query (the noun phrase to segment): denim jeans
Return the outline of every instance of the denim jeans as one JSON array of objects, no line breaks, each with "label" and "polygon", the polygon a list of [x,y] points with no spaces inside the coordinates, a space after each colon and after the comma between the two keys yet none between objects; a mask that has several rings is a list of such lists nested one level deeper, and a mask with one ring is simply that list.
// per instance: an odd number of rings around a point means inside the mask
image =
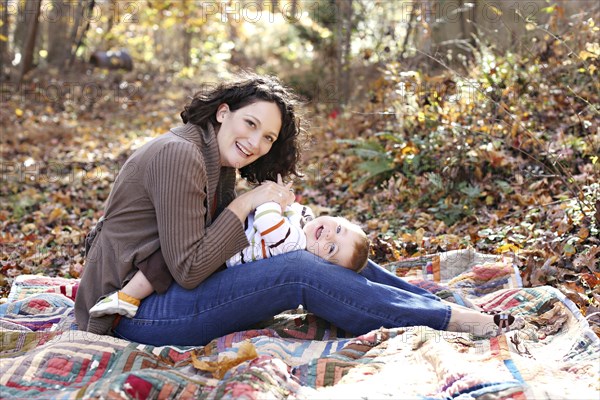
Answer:
[{"label": "denim jeans", "polygon": [[267,259],[237,266],[215,273],[194,289],[188,291],[174,282],[164,294],[155,293],[143,300],[134,318],[121,318],[114,330],[115,336],[141,343],[156,345],[204,345],[216,337],[245,329],[254,324],[267,319],[285,310],[294,309],[301,304],[307,310],[349,332],[358,335],[383,327],[387,328],[424,325],[440,330],[447,328],[451,312],[449,306],[445,305],[435,296],[422,289],[409,284],[371,261],[361,274],[332,264],[317,257],[306,251],[296,251]]}]

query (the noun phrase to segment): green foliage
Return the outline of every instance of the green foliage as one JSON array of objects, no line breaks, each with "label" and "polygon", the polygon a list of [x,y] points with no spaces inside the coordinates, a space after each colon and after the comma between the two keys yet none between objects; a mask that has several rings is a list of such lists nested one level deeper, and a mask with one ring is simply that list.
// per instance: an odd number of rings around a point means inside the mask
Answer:
[{"label": "green foliage", "polygon": [[[359,185],[367,181],[382,185],[391,175],[406,182],[405,190],[410,194],[418,190],[411,187],[418,185],[420,193],[403,196],[415,207],[426,207],[446,224],[452,224],[472,215],[471,208],[482,204],[493,205],[509,197],[522,195],[515,188],[515,179],[521,184],[532,185],[538,177],[551,178],[560,183],[565,191],[570,192],[573,207],[591,219],[594,202],[588,198],[575,175],[599,170],[596,164],[599,144],[593,133],[597,112],[593,100],[597,95],[585,89],[593,86],[594,67],[583,74],[569,58],[575,50],[571,46],[580,45],[597,33],[592,23],[584,22],[582,27],[588,38],[584,39],[566,35],[562,42],[551,36],[543,55],[551,54],[559,73],[548,72],[547,60],[532,53],[498,52],[481,40],[474,50],[474,62],[465,74],[450,68],[442,79],[405,71],[396,63],[387,64],[383,82],[379,81],[373,96],[382,102],[382,114],[396,116],[392,121],[386,121],[385,134],[374,135],[370,140],[341,142],[351,146],[346,152],[357,157],[367,175],[357,175],[355,184]],[[575,80],[581,89],[574,98],[566,96]],[[598,58],[591,51],[581,57]],[[555,8],[550,7],[545,11],[553,13]],[[591,183],[589,175],[583,182]]]},{"label": "green foliage", "polygon": [[[356,177],[361,176],[355,182],[356,186],[361,186],[366,183],[373,180],[380,182],[389,177],[394,170],[394,161],[390,152],[385,149],[380,142],[374,140],[346,139],[348,140],[341,139],[336,141],[341,144],[346,144],[354,147],[345,150],[346,154],[354,154],[364,160],[357,164]],[[362,170],[363,174],[359,174]]]}]

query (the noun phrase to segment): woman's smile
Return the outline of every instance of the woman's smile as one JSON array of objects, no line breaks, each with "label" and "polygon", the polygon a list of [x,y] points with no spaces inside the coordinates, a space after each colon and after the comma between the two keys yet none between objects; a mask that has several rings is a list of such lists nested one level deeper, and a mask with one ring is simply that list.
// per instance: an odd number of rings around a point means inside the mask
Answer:
[{"label": "woman's smile", "polygon": [[254,154],[239,142],[234,143],[241,154],[241,155],[246,157],[250,157]]}]

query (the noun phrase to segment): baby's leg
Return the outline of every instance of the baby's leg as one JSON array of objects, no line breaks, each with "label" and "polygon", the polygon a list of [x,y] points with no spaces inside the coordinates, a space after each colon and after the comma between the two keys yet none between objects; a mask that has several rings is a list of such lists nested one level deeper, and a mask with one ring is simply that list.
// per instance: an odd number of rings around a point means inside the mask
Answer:
[{"label": "baby's leg", "polygon": [[90,317],[97,317],[110,314],[118,314],[133,318],[137,311],[141,300],[150,295],[153,291],[152,285],[147,279],[141,271],[138,271],[126,285],[120,290],[104,298],[94,305],[90,310]]},{"label": "baby's leg", "polygon": [[120,291],[125,294],[139,300],[141,300],[152,294],[154,290],[151,284],[142,272],[138,271],[132,278]]}]

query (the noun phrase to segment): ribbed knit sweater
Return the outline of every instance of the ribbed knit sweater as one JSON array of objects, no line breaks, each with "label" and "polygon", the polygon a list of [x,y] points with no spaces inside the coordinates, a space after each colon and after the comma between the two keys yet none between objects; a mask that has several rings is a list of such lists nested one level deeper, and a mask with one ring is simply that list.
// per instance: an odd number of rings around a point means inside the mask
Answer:
[{"label": "ribbed knit sweater", "polygon": [[[189,123],[152,140],[134,152],[120,170],[106,204],[104,215],[105,219],[89,251],[75,303],[75,316],[80,329],[100,334],[109,334],[115,315],[90,319],[88,310],[104,296],[122,288],[137,270],[136,266],[160,247],[171,275],[178,284],[187,289],[194,288],[223,265],[228,258],[248,245],[242,222],[226,207],[235,197],[235,169],[221,166],[216,136],[212,125],[205,129]],[[216,210],[213,217],[210,210]]]}]

